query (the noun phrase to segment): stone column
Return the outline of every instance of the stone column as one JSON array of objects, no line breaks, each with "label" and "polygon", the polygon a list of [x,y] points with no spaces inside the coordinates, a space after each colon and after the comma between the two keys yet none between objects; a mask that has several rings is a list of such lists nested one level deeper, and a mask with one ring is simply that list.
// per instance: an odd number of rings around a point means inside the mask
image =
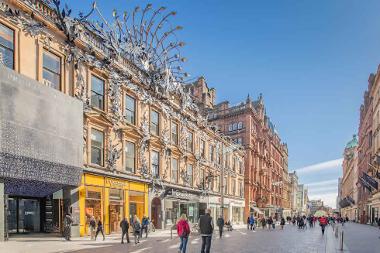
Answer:
[{"label": "stone column", "polygon": [[71,236],[74,237],[79,237],[80,235],[80,217],[79,196],[79,188],[72,189],[71,187],[66,187],[64,188],[63,189],[63,208],[64,216],[69,212],[73,220],[73,223],[71,227]]},{"label": "stone column", "polygon": [[6,223],[5,225],[6,220],[5,211],[5,200],[4,187],[4,183],[1,179],[0,182],[0,241],[4,241],[5,239],[5,229]]}]

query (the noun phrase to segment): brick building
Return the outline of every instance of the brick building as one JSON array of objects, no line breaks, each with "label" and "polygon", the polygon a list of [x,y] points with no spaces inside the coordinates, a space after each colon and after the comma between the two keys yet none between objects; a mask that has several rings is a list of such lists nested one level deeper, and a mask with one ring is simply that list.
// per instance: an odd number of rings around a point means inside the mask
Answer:
[{"label": "brick building", "polygon": [[[358,173],[359,177],[363,175],[363,172],[368,173],[372,156],[372,137],[373,129],[372,131],[373,123],[373,110],[371,93],[375,76],[371,74],[368,80],[368,88],[364,94],[364,100],[360,108],[360,119],[358,135],[359,139],[358,150]],[[358,207],[359,219],[361,223],[367,223],[369,216],[369,211],[367,207],[367,203],[369,196],[369,190],[364,187],[359,187],[358,192]]]},{"label": "brick building", "polygon": [[198,103],[202,105],[203,111],[208,117],[209,122],[213,123],[216,129],[225,135],[229,136],[235,143],[243,146],[246,152],[245,159],[245,209],[244,213],[246,218],[251,213],[268,216],[271,215],[278,217],[281,215],[287,216],[291,214],[290,207],[290,195],[288,189],[288,154],[287,145],[282,142],[281,139],[269,117],[266,115],[264,101],[261,94],[257,100],[252,100],[249,95],[246,100],[234,106],[230,106],[227,100],[215,105],[215,90],[209,88],[203,77],[201,78],[192,85],[188,87]]}]

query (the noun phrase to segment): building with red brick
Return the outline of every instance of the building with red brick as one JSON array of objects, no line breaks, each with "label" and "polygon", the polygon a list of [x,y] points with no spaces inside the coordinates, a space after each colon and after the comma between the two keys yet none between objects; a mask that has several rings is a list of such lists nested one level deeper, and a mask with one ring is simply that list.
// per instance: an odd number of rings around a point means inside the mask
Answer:
[{"label": "building with red brick", "polygon": [[289,190],[287,189],[288,185],[288,152],[287,145],[283,143],[274,125],[266,113],[263,97],[261,93],[257,100],[252,100],[249,95],[245,101],[231,107],[228,100],[215,105],[215,90],[208,88],[207,84],[204,78],[200,78],[194,84],[189,87],[195,99],[201,106],[209,121],[215,124],[215,127],[222,133],[228,136],[237,144],[242,145],[245,149],[245,182],[244,186],[245,206],[244,214],[246,218],[251,212],[258,216],[262,215],[279,217],[281,215],[286,216],[291,215]]},{"label": "building with red brick", "polygon": [[[372,128],[373,124],[372,105],[372,100],[371,93],[375,76],[371,74],[368,81],[368,88],[364,95],[364,100],[360,108],[360,119],[358,135],[359,135],[358,154],[358,173],[359,177],[363,176],[363,173],[368,173],[370,166],[372,155]],[[359,187],[358,192],[358,207],[359,219],[361,223],[367,223],[369,216],[369,210],[367,210],[367,204],[369,196],[369,190],[364,187]]]}]

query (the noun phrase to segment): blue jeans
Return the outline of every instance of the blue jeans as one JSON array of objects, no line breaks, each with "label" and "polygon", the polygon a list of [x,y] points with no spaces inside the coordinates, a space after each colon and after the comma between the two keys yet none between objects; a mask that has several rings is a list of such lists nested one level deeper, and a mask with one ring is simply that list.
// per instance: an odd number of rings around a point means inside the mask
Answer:
[{"label": "blue jeans", "polygon": [[179,249],[181,252],[182,253],[186,253],[186,249],[188,240],[188,237],[180,237],[180,241],[181,241]]},{"label": "blue jeans", "polygon": [[211,243],[212,237],[211,235],[209,236],[202,236],[202,242],[201,253],[210,253]]}]

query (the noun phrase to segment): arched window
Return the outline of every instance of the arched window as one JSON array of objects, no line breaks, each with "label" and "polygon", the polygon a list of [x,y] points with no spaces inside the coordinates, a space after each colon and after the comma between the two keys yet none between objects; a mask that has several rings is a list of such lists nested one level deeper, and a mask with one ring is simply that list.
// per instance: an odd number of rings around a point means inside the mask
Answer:
[{"label": "arched window", "polygon": [[238,123],[238,128],[239,130],[243,128],[243,123],[241,122]]}]

